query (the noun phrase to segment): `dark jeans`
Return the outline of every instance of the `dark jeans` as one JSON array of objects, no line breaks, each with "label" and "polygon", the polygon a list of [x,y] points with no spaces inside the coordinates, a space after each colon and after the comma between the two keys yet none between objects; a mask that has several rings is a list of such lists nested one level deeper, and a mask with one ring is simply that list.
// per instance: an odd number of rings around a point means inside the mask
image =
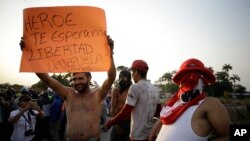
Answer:
[{"label": "dark jeans", "polygon": [[50,129],[50,119],[49,117],[45,117],[42,119],[37,119],[35,130],[35,136],[34,140],[38,140],[47,139],[49,141],[53,141],[52,134],[51,136]]},{"label": "dark jeans", "polygon": [[123,122],[117,125],[112,127],[110,137],[110,141],[128,141],[130,140],[129,136],[130,132],[130,121],[126,121],[124,122]]}]

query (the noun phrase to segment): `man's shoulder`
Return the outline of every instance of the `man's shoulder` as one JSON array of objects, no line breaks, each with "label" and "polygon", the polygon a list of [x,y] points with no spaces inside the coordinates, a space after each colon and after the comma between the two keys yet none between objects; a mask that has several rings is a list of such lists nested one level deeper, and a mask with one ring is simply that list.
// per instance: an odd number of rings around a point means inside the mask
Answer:
[{"label": "man's shoulder", "polygon": [[117,95],[121,94],[121,89],[119,87],[115,87],[114,89],[113,87],[112,94],[113,95]]},{"label": "man's shoulder", "polygon": [[201,107],[208,109],[209,110],[211,110],[219,107],[223,107],[224,106],[222,102],[217,98],[213,97],[208,97],[202,102]]},{"label": "man's shoulder", "polygon": [[135,83],[131,85],[129,89],[133,90],[140,89],[142,86],[143,85],[139,83]]},{"label": "man's shoulder", "polygon": [[212,104],[221,103],[219,99],[214,97],[206,97],[205,102],[208,104]]}]

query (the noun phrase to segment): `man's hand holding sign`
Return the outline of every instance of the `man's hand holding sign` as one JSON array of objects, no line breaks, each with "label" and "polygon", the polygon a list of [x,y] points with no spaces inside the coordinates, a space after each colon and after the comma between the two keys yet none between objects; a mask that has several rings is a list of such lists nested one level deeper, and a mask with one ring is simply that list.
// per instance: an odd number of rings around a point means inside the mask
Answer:
[{"label": "man's hand holding sign", "polygon": [[[24,9],[24,42],[20,43],[21,49],[23,48],[22,64],[21,65],[20,71],[27,72],[35,72],[38,77],[61,97],[65,100],[66,105],[67,123],[67,137],[69,141],[96,139],[100,137],[100,124],[99,124],[102,108],[102,102],[110,89],[116,77],[116,71],[113,58],[113,53],[114,41],[108,36],[106,36],[106,32],[105,15],[102,9],[91,7],[76,7],[60,7],[38,8]],[[104,71],[107,70],[107,78],[99,89],[93,91],[90,89],[91,71]],[[67,87],[51,77],[46,72],[72,72],[73,87]]]}]

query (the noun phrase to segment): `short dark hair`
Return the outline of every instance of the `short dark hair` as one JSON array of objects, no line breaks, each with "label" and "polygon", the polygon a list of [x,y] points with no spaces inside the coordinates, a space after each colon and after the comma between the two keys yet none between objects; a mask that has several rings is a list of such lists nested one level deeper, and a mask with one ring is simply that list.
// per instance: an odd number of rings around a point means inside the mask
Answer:
[{"label": "short dark hair", "polygon": [[84,73],[88,76],[86,77],[92,77],[91,73],[89,72],[76,72],[72,73],[72,76],[78,73]]},{"label": "short dark hair", "polygon": [[31,97],[26,95],[22,95],[19,99],[19,103],[23,101],[28,99],[31,100],[32,98]]},{"label": "short dark hair", "polygon": [[128,78],[130,81],[131,79],[131,75],[130,71],[126,70],[122,70],[119,74],[119,80],[120,78],[120,77],[124,76]]},{"label": "short dark hair", "polygon": [[136,69],[130,69],[133,71],[137,71],[140,75],[142,78],[146,78],[147,74],[147,72],[145,71],[140,70]]}]

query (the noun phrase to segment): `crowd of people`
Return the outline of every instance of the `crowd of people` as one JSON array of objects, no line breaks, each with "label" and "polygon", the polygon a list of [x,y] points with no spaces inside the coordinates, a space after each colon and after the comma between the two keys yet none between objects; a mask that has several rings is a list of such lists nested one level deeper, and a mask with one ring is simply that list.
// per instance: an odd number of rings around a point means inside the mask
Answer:
[{"label": "crowd of people", "polygon": [[65,139],[64,135],[66,122],[64,117],[63,100],[58,96],[49,88],[45,91],[39,92],[34,91],[27,87],[23,87],[20,91],[18,91],[8,88],[0,93],[0,140],[3,141],[31,141],[29,140],[38,141],[46,140],[51,141],[64,141]]},{"label": "crowd of people", "polygon": [[[116,70],[113,55],[114,41],[107,35],[107,42],[110,48],[111,65],[107,73],[107,77],[103,84],[91,90],[91,81],[92,77],[90,72],[78,72],[72,73],[72,81],[73,87],[66,87],[46,73],[36,73],[36,75],[50,88],[34,100],[26,88],[21,89],[22,95],[14,100],[10,103],[4,102],[7,98],[6,94],[1,93],[0,98],[3,97],[0,102],[0,129],[5,134],[1,136],[0,140],[36,141],[44,139],[51,141],[67,140],[68,141],[100,141],[100,134],[102,130],[106,131],[111,128],[110,141],[202,141],[206,141],[213,134],[217,134],[214,140],[223,141],[227,141],[229,136],[229,126],[231,123],[228,113],[224,105],[218,99],[211,97],[207,97],[203,89],[204,86],[210,85],[215,82],[215,76],[200,60],[193,58],[184,61],[172,80],[179,86],[179,90],[163,105],[161,105],[159,89],[155,86],[147,79],[148,65],[144,60],[134,60],[129,70],[121,70],[118,81],[114,84],[116,76]],[[110,119],[107,119],[103,114],[109,93],[111,97]],[[22,48],[26,47],[21,42]]]}]

